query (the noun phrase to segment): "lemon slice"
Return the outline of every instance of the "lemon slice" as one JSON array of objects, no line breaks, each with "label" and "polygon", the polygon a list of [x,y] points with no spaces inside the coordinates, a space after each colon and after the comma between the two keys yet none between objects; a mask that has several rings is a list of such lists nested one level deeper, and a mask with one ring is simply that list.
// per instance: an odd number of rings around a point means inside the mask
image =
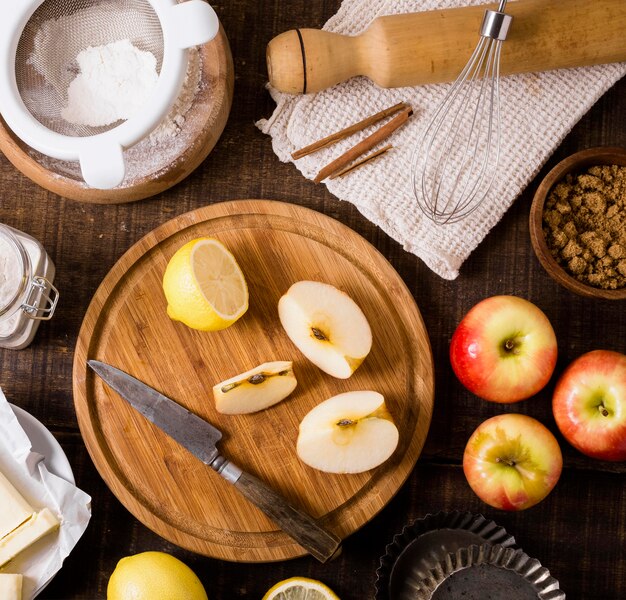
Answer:
[{"label": "lemon slice", "polygon": [[272,587],[264,596],[262,600],[339,600],[339,597],[329,588],[319,581],[301,577],[294,577],[279,582]]},{"label": "lemon slice", "polygon": [[171,319],[181,322],[192,328],[205,331],[221,330],[231,325],[245,313],[248,307],[248,290],[244,275],[234,257],[222,243],[212,238],[199,238],[189,242],[180,248],[169,261],[163,279],[163,289],[168,303],[167,312]]}]

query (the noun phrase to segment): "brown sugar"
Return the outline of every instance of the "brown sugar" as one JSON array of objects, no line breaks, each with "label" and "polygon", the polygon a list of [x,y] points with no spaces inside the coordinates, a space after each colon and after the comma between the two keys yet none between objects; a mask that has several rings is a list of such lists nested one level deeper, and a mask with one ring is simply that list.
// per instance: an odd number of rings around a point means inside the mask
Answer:
[{"label": "brown sugar", "polygon": [[543,215],[543,229],[547,245],[557,262],[571,275],[583,283],[605,289],[618,289],[626,286],[626,167],[616,165],[592,166],[580,174],[569,174],[552,189],[545,203]]}]

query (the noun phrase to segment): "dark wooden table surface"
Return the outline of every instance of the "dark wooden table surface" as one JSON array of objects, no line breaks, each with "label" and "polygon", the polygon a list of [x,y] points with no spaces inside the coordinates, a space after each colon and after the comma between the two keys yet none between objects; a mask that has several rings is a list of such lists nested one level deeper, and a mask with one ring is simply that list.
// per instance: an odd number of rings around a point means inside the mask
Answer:
[{"label": "dark wooden table surface", "polygon": [[[58,439],[69,458],[79,486],[93,497],[93,516],[88,529],[41,599],[104,599],[108,578],[121,556],[148,550],[169,551],[189,564],[201,578],[211,599],[258,599],[278,580],[299,574],[323,580],[345,600],[372,598],[379,559],[393,535],[411,520],[439,510],[463,509],[482,513],[507,527],[527,553],[541,560],[560,581],[569,599],[626,599],[626,477],[624,465],[592,461],[575,452],[558,433],[549,407],[555,378],[541,394],[510,409],[537,417],[558,435],[564,455],[564,473],[553,494],[534,508],[515,514],[496,511],[481,502],[467,486],[460,463],[464,446],[473,429],[484,419],[507,410],[475,398],[454,379],[448,360],[448,345],[455,326],[471,305],[494,294],[514,294],[530,299],[548,314],[559,339],[558,373],[576,356],[598,347],[626,351],[626,313],[623,303],[580,298],[557,286],[540,267],[530,245],[527,222],[529,207],[538,179],[532,183],[461,269],[461,276],[453,282],[443,281],[358,213],[350,204],[338,201],[322,186],[306,181],[292,165],[281,164],[272,152],[270,140],[256,129],[253,121],[272,112],[273,104],[266,90],[265,44],[274,35],[297,26],[321,26],[337,9],[340,1],[298,2],[235,0],[215,5],[231,42],[236,72],[235,96],[231,116],[221,140],[202,166],[182,184],[155,198],[128,205],[99,206],[74,203],[44,191],[18,173],[4,157],[0,157],[0,220],[40,239],[57,264],[57,284],[62,294],[56,316],[40,329],[33,345],[22,351],[0,350],[0,383],[9,400],[39,418]],[[73,405],[71,380],[73,351],[83,315],[99,283],[120,255],[151,229],[181,213],[218,201],[245,198],[266,198],[294,202],[330,215],[356,230],[384,254],[404,279],[419,305],[432,342],[436,368],[436,399],[432,424],[423,454],[405,486],[377,517],[345,541],[343,556],[324,567],[308,557],[274,564],[234,564],[202,557],[172,546],[139,523],[111,494],[92,464],[79,433]],[[541,174],[571,152],[598,145],[626,145],[626,81],[621,81],[594,106],[555,152]]]}]

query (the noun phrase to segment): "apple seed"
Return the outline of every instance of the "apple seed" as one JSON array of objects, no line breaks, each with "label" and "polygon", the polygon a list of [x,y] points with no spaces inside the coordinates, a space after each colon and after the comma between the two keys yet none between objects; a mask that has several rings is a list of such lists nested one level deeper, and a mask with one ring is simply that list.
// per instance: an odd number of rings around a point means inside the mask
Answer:
[{"label": "apple seed", "polygon": [[311,330],[315,338],[321,341],[328,341],[329,339],[321,330],[315,327],[311,327]]},{"label": "apple seed", "polygon": [[254,385],[257,385],[264,382],[266,378],[265,374],[259,373],[248,378],[248,382]]},{"label": "apple seed", "polygon": [[350,419],[341,419],[341,420],[337,422],[337,426],[342,427],[346,427],[357,424],[355,423],[357,422]]}]

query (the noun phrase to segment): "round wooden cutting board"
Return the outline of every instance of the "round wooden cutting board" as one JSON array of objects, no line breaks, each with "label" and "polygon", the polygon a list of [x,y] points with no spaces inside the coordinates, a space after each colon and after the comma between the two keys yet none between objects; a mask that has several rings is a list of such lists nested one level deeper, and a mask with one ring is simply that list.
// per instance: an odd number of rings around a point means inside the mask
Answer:
[{"label": "round wooden cutting board", "polygon": [[[98,471],[125,507],[148,527],[171,542],[204,555],[233,561],[256,562],[281,560],[303,555],[305,551],[237,492],[235,488],[139,414],[87,368],[87,359],[99,359],[132,374],[219,428],[224,433],[219,448],[223,454],[282,493],[292,504],[307,511],[343,539],[375,516],[404,484],[421,452],[431,420],[434,391],[433,361],[428,336],[414,299],[395,270],[378,251],[351,229],[322,214],[294,205],[274,201],[250,200],[219,203],[178,217],[145,236],[124,255],[105,278],[89,306],[77,342],[73,372],[74,399],[81,433]],[[400,432],[400,443],[393,456],[379,468],[358,475],[336,475],[319,472],[299,462],[295,450],[299,422],[313,406],[338,393],[362,389],[382,392]],[[340,381],[324,373],[305,359],[283,331],[277,313],[277,301],[292,283],[303,279],[327,282],[349,293],[370,321],[374,341],[371,353],[350,379]],[[161,282],[168,260],[185,242],[201,236],[216,237],[234,253],[248,281],[250,310],[230,328],[217,332],[198,332],[168,318]],[[271,408],[250,415],[228,416],[216,412],[211,391],[216,383],[271,360],[293,360],[298,386],[291,396]]]}]

